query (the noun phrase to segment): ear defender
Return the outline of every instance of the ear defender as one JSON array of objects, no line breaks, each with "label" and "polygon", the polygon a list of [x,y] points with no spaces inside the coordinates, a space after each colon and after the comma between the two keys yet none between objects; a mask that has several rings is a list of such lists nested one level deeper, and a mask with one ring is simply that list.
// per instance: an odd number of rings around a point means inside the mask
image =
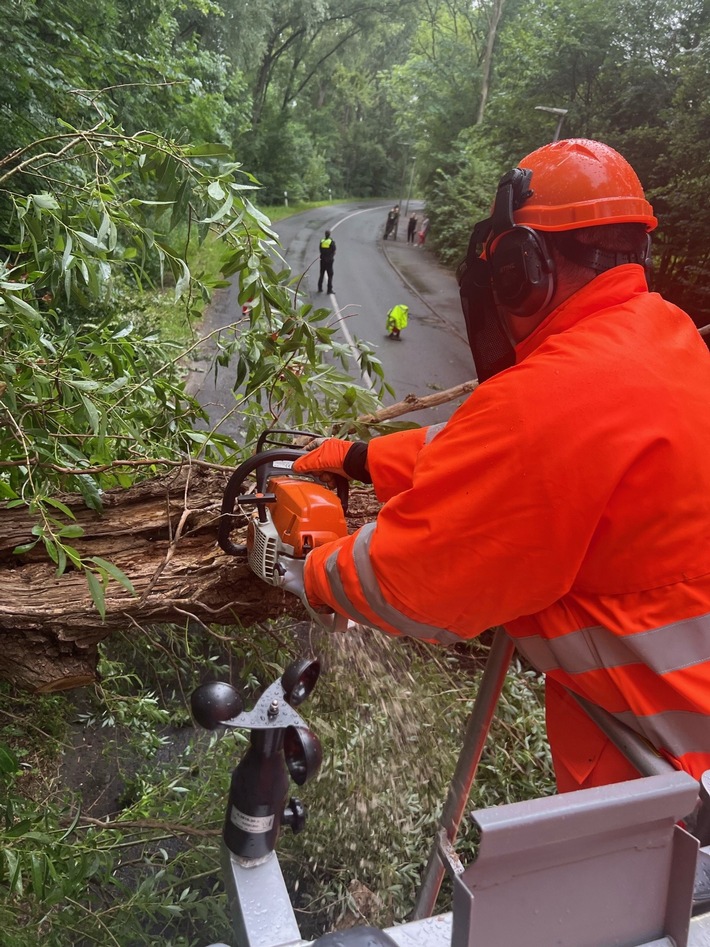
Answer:
[{"label": "ear defender", "polygon": [[543,237],[528,228],[516,226],[512,230],[502,234],[489,250],[492,289],[496,302],[513,315],[520,317],[533,317],[551,300],[555,287],[555,267]]},{"label": "ear defender", "polygon": [[554,264],[543,236],[528,227],[516,225],[513,214],[534,194],[530,187],[533,172],[524,168],[514,168],[503,176],[499,183],[491,220],[491,237],[487,245],[486,253],[490,267],[492,289],[496,302],[516,317],[533,317],[551,300],[555,287],[555,273]]}]

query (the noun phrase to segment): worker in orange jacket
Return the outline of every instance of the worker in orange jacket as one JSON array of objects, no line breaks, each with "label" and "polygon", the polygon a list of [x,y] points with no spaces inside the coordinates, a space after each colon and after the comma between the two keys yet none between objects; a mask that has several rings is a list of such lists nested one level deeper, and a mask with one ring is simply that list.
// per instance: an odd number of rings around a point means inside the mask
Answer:
[{"label": "worker in orange jacket", "polygon": [[618,152],[598,142],[572,138],[541,147],[501,179],[490,218],[476,225],[460,277],[461,298],[480,385],[445,424],[378,437],[367,443],[328,439],[294,465],[298,472],[338,473],[373,484],[383,506],[375,522],[310,553],[300,574],[286,575],[285,588],[305,593],[313,608],[327,607],[367,626],[445,644],[476,636],[489,627],[503,625],[521,653],[546,676],[548,733],[560,791],[634,778],[636,771],[578,707],[568,691],[582,695],[631,727],[673,764],[697,777],[710,766],[710,355],[689,316],[647,288],[651,233],[657,222],[634,171]]}]

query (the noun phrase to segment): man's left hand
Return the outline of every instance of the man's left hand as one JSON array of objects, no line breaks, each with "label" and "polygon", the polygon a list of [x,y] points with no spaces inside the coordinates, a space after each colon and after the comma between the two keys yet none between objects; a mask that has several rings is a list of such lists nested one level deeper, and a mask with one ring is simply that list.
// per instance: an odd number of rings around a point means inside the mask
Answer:
[{"label": "man's left hand", "polygon": [[304,571],[305,565],[305,559],[295,558],[287,556],[279,556],[277,563],[276,570],[280,578],[278,585],[286,591],[290,592],[305,601]]}]

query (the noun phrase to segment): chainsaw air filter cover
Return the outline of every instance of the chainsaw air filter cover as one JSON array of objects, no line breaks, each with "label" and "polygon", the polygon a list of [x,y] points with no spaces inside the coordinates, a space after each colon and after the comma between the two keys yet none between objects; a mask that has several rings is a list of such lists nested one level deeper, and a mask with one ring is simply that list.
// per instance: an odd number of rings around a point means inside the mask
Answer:
[{"label": "chainsaw air filter cover", "polygon": [[255,574],[268,581],[272,581],[275,576],[275,569],[280,548],[279,535],[270,517],[263,522],[259,520],[258,515],[254,513],[247,532],[247,555],[249,566]]},{"label": "chainsaw air filter cover", "polygon": [[268,506],[272,521],[284,551],[296,557],[304,557],[314,548],[347,535],[347,527],[341,502],[336,494],[322,485],[288,476],[276,476],[269,480],[267,490],[275,496],[276,501]]}]

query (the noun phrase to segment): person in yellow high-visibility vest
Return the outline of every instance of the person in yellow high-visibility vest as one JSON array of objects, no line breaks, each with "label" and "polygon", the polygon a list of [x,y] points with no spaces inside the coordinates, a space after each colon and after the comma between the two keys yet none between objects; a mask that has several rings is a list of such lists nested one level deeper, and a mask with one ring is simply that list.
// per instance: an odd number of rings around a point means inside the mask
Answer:
[{"label": "person in yellow high-visibility vest", "polygon": [[333,294],[333,266],[336,249],[335,241],[332,239],[330,230],[325,230],[325,236],[320,242],[319,246],[320,260],[320,269],[317,289],[319,293],[323,290],[323,278],[327,276],[327,294]]},{"label": "person in yellow high-visibility vest", "polygon": [[403,304],[397,304],[391,308],[387,315],[387,320],[386,327],[389,333],[388,338],[400,339],[400,331],[408,325],[408,306]]}]

